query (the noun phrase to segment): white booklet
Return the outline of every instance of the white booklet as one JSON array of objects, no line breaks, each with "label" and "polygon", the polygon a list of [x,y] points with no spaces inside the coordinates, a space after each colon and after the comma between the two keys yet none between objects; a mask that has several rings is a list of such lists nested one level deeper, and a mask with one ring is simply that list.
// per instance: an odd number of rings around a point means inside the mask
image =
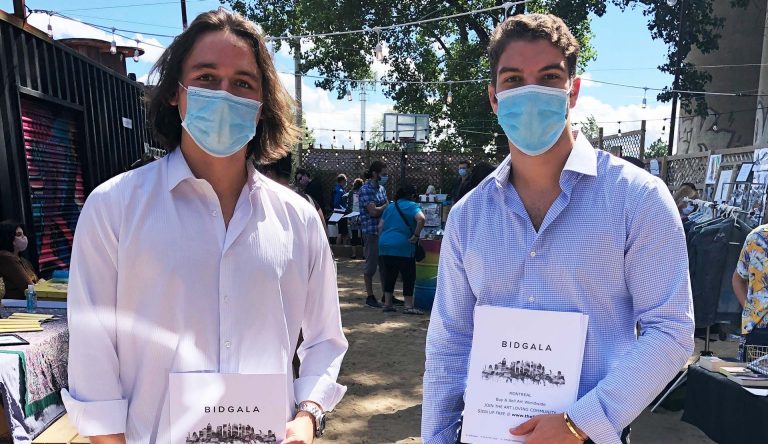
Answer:
[{"label": "white booklet", "polygon": [[170,382],[171,444],[210,443],[214,442],[243,443],[277,443],[284,440],[287,410],[287,383],[285,374],[255,374],[251,375],[208,373],[171,373]]},{"label": "white booklet", "polygon": [[577,400],[589,316],[579,313],[540,311],[478,305],[475,309],[473,340],[467,379],[461,441],[467,443],[525,442],[525,437],[512,436],[508,431],[537,415],[563,412]]}]

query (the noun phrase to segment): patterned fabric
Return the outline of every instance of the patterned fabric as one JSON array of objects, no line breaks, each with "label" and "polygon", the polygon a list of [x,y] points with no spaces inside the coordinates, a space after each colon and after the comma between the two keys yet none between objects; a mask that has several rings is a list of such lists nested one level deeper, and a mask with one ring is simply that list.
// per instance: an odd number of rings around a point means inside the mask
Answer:
[{"label": "patterned fabric", "polygon": [[[43,324],[44,331],[40,332],[17,333],[17,335],[28,341],[30,345],[4,347],[0,349],[0,353],[11,353],[18,354],[23,361],[21,369],[24,374],[26,393],[25,399],[21,400],[27,417],[42,411],[48,405],[61,400],[59,394],[62,388],[67,388],[67,365],[69,336],[68,332],[66,310],[48,310],[40,309],[36,312],[43,314],[54,314],[58,318]],[[14,312],[24,310],[4,308],[1,317],[6,318]]]},{"label": "patterned fabric", "polygon": [[748,334],[756,327],[760,328],[768,327],[768,225],[763,225],[754,229],[747,237],[737,265],[737,272],[743,279],[748,280],[748,290],[746,303],[742,312],[742,334]]},{"label": "patterned fabric", "polygon": [[[622,430],[631,423],[686,363],[693,350],[694,327],[685,238],[679,214],[664,182],[608,153],[594,150],[580,134],[560,177],[561,192],[536,232],[518,193],[510,181],[510,157],[451,210],[442,243],[436,294],[427,339],[422,428],[424,443],[454,443],[461,415],[473,332],[474,306],[487,305],[537,310],[580,312],[590,316],[577,402],[566,411],[571,418],[595,443],[619,444]],[[639,338],[635,334],[636,321],[642,326]]]},{"label": "patterned fabric", "polygon": [[360,189],[359,195],[360,207],[360,225],[363,234],[378,234],[378,224],[380,217],[375,217],[369,214],[367,209],[368,203],[373,202],[376,207],[384,205],[387,201],[386,191],[383,186],[374,183],[369,179]]}]

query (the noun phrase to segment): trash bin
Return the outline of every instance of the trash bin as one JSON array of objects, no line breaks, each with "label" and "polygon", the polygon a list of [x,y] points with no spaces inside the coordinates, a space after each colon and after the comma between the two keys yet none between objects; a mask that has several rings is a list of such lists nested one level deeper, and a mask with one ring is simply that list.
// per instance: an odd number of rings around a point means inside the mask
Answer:
[{"label": "trash bin", "polygon": [[436,288],[439,256],[440,252],[441,240],[421,240],[420,242],[424,249],[426,254],[424,259],[420,262],[416,262],[416,278],[414,294],[414,304],[417,308],[427,311],[431,310],[434,300]]}]

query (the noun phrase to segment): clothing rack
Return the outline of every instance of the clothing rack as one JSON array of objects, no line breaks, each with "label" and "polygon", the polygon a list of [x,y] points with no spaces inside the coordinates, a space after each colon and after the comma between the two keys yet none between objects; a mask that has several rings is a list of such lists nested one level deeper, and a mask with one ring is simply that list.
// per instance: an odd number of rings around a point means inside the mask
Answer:
[{"label": "clothing rack", "polygon": [[[719,204],[712,202],[699,199],[691,199],[686,197],[683,201],[702,207],[710,208],[715,211],[724,218],[733,217],[735,220],[739,214],[748,215],[752,213],[735,206],[724,204]],[[687,380],[688,366],[682,373],[651,408],[650,411],[653,413],[671,393],[684,383]],[[710,338],[711,326],[706,326],[704,349],[691,365],[695,365],[700,360],[701,356],[712,356],[713,354],[710,350]]]}]

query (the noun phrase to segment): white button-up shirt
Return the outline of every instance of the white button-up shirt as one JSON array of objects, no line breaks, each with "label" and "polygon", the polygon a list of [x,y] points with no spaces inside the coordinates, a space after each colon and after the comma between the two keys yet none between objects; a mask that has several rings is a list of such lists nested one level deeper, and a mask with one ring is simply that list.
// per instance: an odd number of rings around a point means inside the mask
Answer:
[{"label": "white button-up shirt", "polygon": [[[70,336],[69,389],[62,394],[71,419],[83,436],[125,433],[128,443],[169,442],[168,374],[180,372],[263,373],[286,373],[289,407],[285,420],[291,419],[294,402],[310,400],[331,411],[347,389],[335,382],[348,345],[341,328],[335,267],[324,231],[316,210],[297,194],[249,168],[249,179],[239,198],[229,228],[225,227],[217,196],[208,182],[195,178],[178,148],[163,159],[112,179],[98,187],[87,199],[78,223],[72,257],[68,299]],[[291,362],[301,329],[304,340],[297,353],[302,361],[299,378],[292,381]]]}]

